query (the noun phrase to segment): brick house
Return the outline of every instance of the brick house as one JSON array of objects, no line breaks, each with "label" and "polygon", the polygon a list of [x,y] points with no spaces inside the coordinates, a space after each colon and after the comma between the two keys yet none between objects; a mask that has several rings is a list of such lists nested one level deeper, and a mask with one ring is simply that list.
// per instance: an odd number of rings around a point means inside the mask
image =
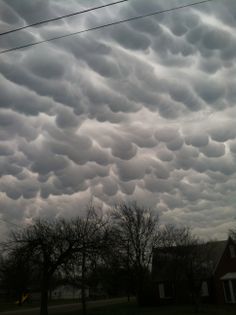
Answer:
[{"label": "brick house", "polygon": [[152,266],[152,274],[154,293],[154,299],[157,304],[184,303],[193,301],[193,298],[198,298],[205,302],[221,304],[227,303],[236,304],[236,243],[230,237],[227,241],[216,241],[205,244],[192,247],[190,252],[188,247],[183,248],[179,247],[157,248],[154,250]]}]

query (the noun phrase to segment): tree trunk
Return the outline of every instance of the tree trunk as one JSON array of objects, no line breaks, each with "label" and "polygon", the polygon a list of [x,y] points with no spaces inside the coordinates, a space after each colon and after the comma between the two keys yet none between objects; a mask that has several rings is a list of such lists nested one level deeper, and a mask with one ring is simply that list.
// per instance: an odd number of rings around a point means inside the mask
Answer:
[{"label": "tree trunk", "polygon": [[18,306],[22,306],[22,294],[23,296],[21,289],[18,294],[18,303],[19,301]]},{"label": "tree trunk", "polygon": [[85,315],[87,311],[86,306],[86,294],[85,289],[86,291],[85,282],[85,275],[86,269],[85,271],[86,265],[86,260],[85,245],[83,246],[82,261],[82,277],[81,290],[81,294],[82,306],[83,314]]},{"label": "tree trunk", "polygon": [[127,248],[127,281],[126,279],[127,283],[127,299],[129,303],[130,301],[130,284],[131,280],[130,273],[130,246],[129,241],[128,239]]},{"label": "tree trunk", "polygon": [[199,286],[196,288],[195,289],[194,296],[195,312],[195,313],[199,313],[200,312],[201,304],[201,290]]},{"label": "tree trunk", "polygon": [[200,301],[198,297],[195,297],[195,313],[199,313],[200,311]]},{"label": "tree trunk", "polygon": [[144,278],[143,271],[141,266],[140,265],[137,271],[137,282],[136,286],[137,290],[137,300],[139,305],[142,306],[144,303],[144,297],[143,292],[144,294],[144,287],[143,289],[144,283]]},{"label": "tree trunk", "polygon": [[47,273],[46,273],[44,274],[43,274],[41,282],[41,296],[40,311],[40,315],[48,315],[48,295],[49,281],[49,277]]}]

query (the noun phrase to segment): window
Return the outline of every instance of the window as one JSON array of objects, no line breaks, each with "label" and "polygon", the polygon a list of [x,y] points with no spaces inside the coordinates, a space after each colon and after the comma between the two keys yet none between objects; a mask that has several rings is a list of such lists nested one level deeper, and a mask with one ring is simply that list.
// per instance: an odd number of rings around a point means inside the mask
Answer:
[{"label": "window", "polygon": [[158,287],[159,291],[159,295],[161,299],[164,298],[165,298],[164,285],[165,284],[159,284]]},{"label": "window", "polygon": [[158,285],[159,293],[160,298],[162,299],[166,298],[164,299],[172,298],[174,294],[173,295],[174,291],[173,288],[173,284],[171,282],[167,282],[165,283],[161,283]]},{"label": "window", "polygon": [[230,302],[232,301],[231,296],[230,288],[229,285],[229,281],[224,281],[224,286],[225,298],[226,302]]},{"label": "window", "polygon": [[205,281],[203,281],[201,287],[201,296],[204,297],[209,296],[208,285],[209,284]]},{"label": "window", "polygon": [[236,300],[236,279],[232,280],[231,281],[232,287],[232,291],[234,302],[235,304]]},{"label": "window", "polygon": [[229,247],[230,253],[230,257],[232,258],[236,257],[235,249],[234,245],[230,245]]}]

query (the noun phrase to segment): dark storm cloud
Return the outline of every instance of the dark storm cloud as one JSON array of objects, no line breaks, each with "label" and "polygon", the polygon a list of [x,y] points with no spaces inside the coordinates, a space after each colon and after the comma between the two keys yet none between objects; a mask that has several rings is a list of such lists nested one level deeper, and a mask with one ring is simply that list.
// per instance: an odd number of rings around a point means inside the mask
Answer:
[{"label": "dark storm cloud", "polygon": [[178,130],[174,128],[164,127],[165,128],[158,129],[155,134],[156,137],[159,141],[168,142],[172,141],[178,137]]},{"label": "dark storm cloud", "polygon": [[9,175],[16,176],[20,173],[22,172],[22,168],[20,166],[11,164],[9,162],[2,160],[0,164],[0,176]]},{"label": "dark storm cloud", "polygon": [[173,209],[178,208],[183,206],[183,202],[180,196],[176,195],[177,196],[173,195],[172,195],[165,193],[164,195],[163,193],[162,199],[166,205],[169,209]]},{"label": "dark storm cloud", "polygon": [[20,16],[9,6],[7,5],[7,1],[6,3],[2,1],[0,4],[0,8],[1,24],[2,24],[4,28],[4,24],[7,30],[7,24],[13,25],[19,23],[21,20]]},{"label": "dark storm cloud", "polygon": [[118,172],[119,177],[121,180],[122,181],[127,181],[141,179],[143,178],[146,172],[146,168],[147,166],[143,160],[132,159],[127,162],[121,161],[123,160],[118,160],[117,164],[116,164]]},{"label": "dark storm cloud", "polygon": [[38,185],[39,186],[37,181],[33,179],[20,180],[20,181],[16,179],[9,179],[5,178],[5,180],[3,184],[1,184],[1,191],[6,193],[7,196],[12,199],[16,200],[22,197],[25,199],[31,199],[35,197],[39,189]]},{"label": "dark storm cloud", "polygon": [[220,50],[225,49],[230,45],[232,39],[231,38],[231,34],[225,31],[212,28],[205,32],[204,36],[202,40],[202,44],[203,44],[205,48],[210,49],[216,49]]},{"label": "dark storm cloud", "polygon": [[10,9],[8,10],[13,14],[11,15],[16,15],[27,22],[29,24],[34,22],[42,18],[42,16],[46,19],[52,17],[53,13],[51,9],[50,2],[49,0],[35,0],[34,2],[30,2],[27,0],[22,0],[19,2],[12,0],[2,0],[2,2],[6,4]]},{"label": "dark storm cloud", "polygon": [[[148,36],[146,36],[143,34],[137,31],[132,30],[129,26],[125,25],[124,27],[122,26],[115,27],[111,34],[111,37],[118,43],[122,46],[127,49],[136,50],[146,50],[150,46],[151,42]],[[128,36],[124,36],[124,31],[125,33]]]},{"label": "dark storm cloud", "polygon": [[13,154],[14,153],[13,149],[9,146],[5,144],[0,144],[0,156],[8,156]]},{"label": "dark storm cloud", "polygon": [[201,103],[200,101],[194,93],[192,92],[190,87],[186,89],[186,85],[184,86],[179,85],[177,84],[172,85],[174,86],[170,86],[170,92],[169,90],[171,97],[176,101],[185,104],[185,106],[191,110],[192,111],[197,111],[201,109]]},{"label": "dark storm cloud", "polygon": [[[223,236],[230,227],[234,216],[236,177],[235,80],[236,66],[235,55],[236,43],[235,28],[236,5],[234,0],[212,2],[96,31],[1,55],[0,66],[0,204],[3,218],[17,222],[24,222],[36,216],[69,216],[78,214],[78,205],[85,206],[92,197],[97,201],[109,206],[116,202],[134,200],[157,209],[163,222],[192,224],[194,229],[206,237],[209,228],[213,235]],[[190,3],[179,1],[134,0],[127,3],[73,18],[7,35],[1,37],[1,49],[7,48],[83,29],[117,20]],[[91,1],[21,0],[0,0],[0,26],[3,31],[95,5]]]},{"label": "dark storm cloud", "polygon": [[189,136],[188,135],[185,139],[185,143],[188,145],[192,144],[190,145],[197,147],[202,147],[208,145],[209,139],[208,135],[203,133],[198,133],[200,134],[193,134]]},{"label": "dark storm cloud", "polygon": [[230,143],[230,149],[233,154],[236,154],[236,141],[234,141]]},{"label": "dark storm cloud", "polygon": [[44,97],[43,96],[40,100],[37,94],[33,91],[26,89],[28,88],[20,87],[13,83],[6,80],[2,77],[0,82],[1,104],[1,108],[10,108],[15,111],[28,115],[37,115],[41,112],[50,112],[51,108],[53,107],[53,103],[50,98]]},{"label": "dark storm cloud", "polygon": [[211,136],[212,139],[219,142],[223,142],[236,138],[236,131],[234,123],[235,123],[234,120],[232,121],[229,120],[224,123],[221,122],[218,126],[219,127],[213,127],[209,132]]},{"label": "dark storm cloud", "polygon": [[56,59],[55,58],[55,54],[52,52],[48,52],[47,50],[47,59],[45,60],[44,56],[41,54],[31,54],[31,56],[28,56],[27,59],[24,64],[24,67],[27,67],[31,72],[37,76],[49,79],[60,79],[63,75],[65,71],[66,65],[67,64],[62,64],[62,60]]},{"label": "dark storm cloud", "polygon": [[164,161],[169,162],[173,160],[173,155],[170,151],[165,149],[160,149],[162,150],[158,151],[157,156],[160,160]]},{"label": "dark storm cloud", "polygon": [[172,185],[169,181],[161,179],[159,179],[154,176],[149,176],[144,179],[145,184],[145,188],[149,191],[153,193],[158,193],[171,192],[172,190]]},{"label": "dark storm cloud", "polygon": [[205,154],[208,157],[219,157],[224,155],[225,153],[225,146],[224,144],[220,144],[212,142],[206,146],[202,148],[201,147],[201,152]]},{"label": "dark storm cloud", "polygon": [[215,102],[221,98],[224,97],[225,91],[224,84],[223,86],[222,82],[215,80],[208,80],[203,83],[204,82],[198,81],[196,84],[196,91],[201,98],[208,104],[211,104]]},{"label": "dark storm cloud", "polygon": [[25,124],[27,117],[23,115],[21,115],[11,110],[6,110],[2,109],[0,113],[0,140],[7,140],[19,136],[28,140],[29,141],[33,140],[37,137],[38,133],[37,134],[37,129],[33,122],[29,119],[28,120],[27,124]]},{"label": "dark storm cloud", "polygon": [[136,181],[130,181],[128,182],[121,182],[119,183],[119,187],[121,191],[123,194],[132,196],[135,190],[136,185],[135,182]]}]

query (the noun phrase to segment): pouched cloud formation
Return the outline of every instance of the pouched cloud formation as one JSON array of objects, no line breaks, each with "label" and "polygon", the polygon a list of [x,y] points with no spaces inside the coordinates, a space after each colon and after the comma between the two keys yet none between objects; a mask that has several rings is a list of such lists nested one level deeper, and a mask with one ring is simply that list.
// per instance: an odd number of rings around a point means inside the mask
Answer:
[{"label": "pouched cloud formation", "polygon": [[[0,193],[1,219],[16,224],[23,224],[35,217],[74,216],[92,199],[108,207],[118,202],[134,200],[157,210],[162,223],[191,225],[196,233],[204,237],[226,237],[228,230],[235,227],[236,212],[235,208],[236,170],[236,59],[236,2],[232,0],[211,2],[70,37],[29,48],[0,55]],[[79,16],[1,36],[1,50],[127,18],[190,3],[177,0],[131,0],[125,3]],[[68,0],[64,1],[50,0],[0,0],[0,27],[2,32],[27,24],[94,6],[94,1]],[[0,225],[2,231],[8,227],[2,221]],[[96,1],[96,5],[109,3],[104,1]]]}]

